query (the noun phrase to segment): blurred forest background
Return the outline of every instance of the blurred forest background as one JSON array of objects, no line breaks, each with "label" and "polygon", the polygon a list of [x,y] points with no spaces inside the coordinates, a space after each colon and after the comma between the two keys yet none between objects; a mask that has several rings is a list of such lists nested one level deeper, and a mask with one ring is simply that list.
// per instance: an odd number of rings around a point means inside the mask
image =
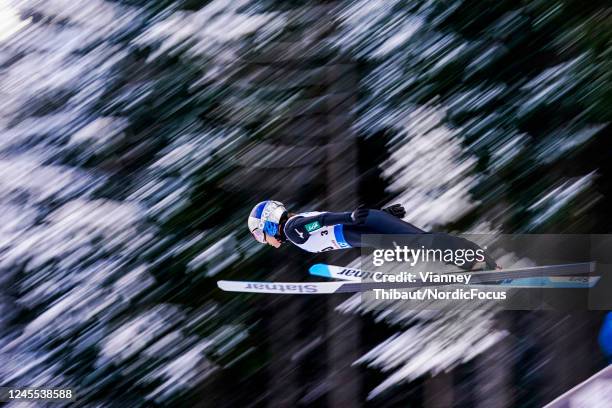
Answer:
[{"label": "blurred forest background", "polygon": [[[362,203],[375,207],[397,202],[407,206],[407,221],[432,230],[489,233],[607,233],[611,232],[612,9],[608,1],[548,0],[521,1],[419,0],[294,1],[260,0],[86,0],[3,0],[0,11],[0,384],[75,387],[80,405],[97,406],[278,407],[421,406],[538,407],[605,366],[595,338],[604,313],[457,311],[428,315],[396,307],[376,312],[356,296],[306,297],[252,296],[220,293],[216,279],[305,281],[308,267],[316,262],[348,263],[360,253],[311,255],[289,247],[276,252],[253,241],[245,225],[252,205],[271,197],[297,210],[349,210]],[[522,254],[508,254],[504,267],[521,260]]]}]

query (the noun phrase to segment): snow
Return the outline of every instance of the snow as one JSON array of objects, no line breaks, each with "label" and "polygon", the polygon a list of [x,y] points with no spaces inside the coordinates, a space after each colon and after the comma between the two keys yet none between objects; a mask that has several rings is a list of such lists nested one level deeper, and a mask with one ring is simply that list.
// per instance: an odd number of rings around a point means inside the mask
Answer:
[{"label": "snow", "polygon": [[[361,357],[356,363],[367,365],[390,373],[387,379],[374,388],[368,395],[368,399],[372,399],[390,387],[400,382],[408,382],[430,373],[434,375],[440,372],[446,371],[454,366],[470,360],[502,339],[507,333],[493,330],[494,320],[486,310],[459,311],[447,310],[439,318],[428,323],[415,325],[405,331],[391,337]],[[464,321],[468,318],[473,324],[460,327],[452,322]]]},{"label": "snow", "polygon": [[58,195],[66,196],[90,190],[93,183],[88,182],[91,180],[86,173],[66,167],[53,165],[40,166],[40,161],[35,157],[23,155],[18,158],[0,158],[0,187],[5,195],[14,195],[26,190],[32,202],[40,202]]},{"label": "snow", "polygon": [[587,143],[601,130],[605,128],[605,124],[587,126],[581,129],[561,129],[556,132],[552,132],[549,136],[540,142],[536,147],[538,151],[536,157],[543,163],[550,163],[566,155],[569,151],[574,150],[578,147]]},{"label": "snow", "polygon": [[152,373],[146,380],[150,381],[154,378],[158,378],[162,380],[161,384],[146,396],[149,400],[161,401],[180,390],[186,389],[195,384],[200,382],[214,372],[215,368],[204,358],[203,353],[211,346],[212,342],[208,341],[203,341],[182,352],[180,356],[173,361]]},{"label": "snow", "polygon": [[73,134],[70,139],[70,143],[80,144],[83,143],[90,143],[94,145],[101,145],[108,142],[110,140],[115,136],[123,131],[127,125],[125,119],[113,117],[99,117],[90,122]]},{"label": "snow", "polygon": [[[497,304],[484,302],[471,306],[469,310],[425,303],[417,309],[401,301],[385,302],[384,309],[374,297],[356,294],[335,309],[341,313],[371,314],[376,322],[388,324],[398,329],[396,333],[361,356],[354,364],[360,364],[377,369],[388,374],[387,378],[370,391],[367,399],[372,399],[399,383],[409,382],[418,378],[447,371],[460,364],[471,360],[503,339],[509,333],[495,328],[496,315],[499,310]],[[519,258],[513,253],[505,253],[497,257],[498,262],[506,268],[515,268],[533,266],[533,262],[526,258]],[[490,227],[485,223],[474,228],[485,234]],[[360,260],[356,258],[348,267],[360,268]]]},{"label": "snow", "polygon": [[545,70],[521,87],[521,91],[526,92],[526,97],[521,102],[516,115],[522,116],[527,114],[533,110],[536,106],[555,103],[579,86],[580,82],[576,81],[576,77],[571,75],[572,71],[576,69],[586,59],[586,55],[583,54],[569,61],[564,62]]},{"label": "snow", "polygon": [[71,0],[27,0],[15,2],[17,6],[22,6],[26,4],[32,10],[37,11],[44,15],[55,17],[57,20],[68,19],[71,23],[81,25],[83,31],[87,30],[90,33],[98,33],[98,35],[106,35],[114,31],[124,30],[134,16],[130,12],[129,8],[103,0],[89,0],[86,2],[75,2]]},{"label": "snow", "polygon": [[[388,33],[382,33],[374,29],[375,25],[380,25],[389,15],[391,11],[398,2],[395,0],[391,1],[383,0],[363,0],[352,2],[339,13],[339,21],[341,21],[341,33],[338,37],[337,44],[344,48],[348,48],[355,47],[363,43],[367,36],[375,42],[382,43],[381,37],[389,36]],[[393,41],[386,46],[389,50],[381,49],[381,55],[387,52],[394,46]],[[404,34],[407,40],[410,36],[410,29],[405,29]],[[401,39],[401,35],[394,40],[397,41]],[[372,39],[372,33],[376,33]]]},{"label": "snow", "polygon": [[568,204],[588,187],[590,186],[597,173],[593,172],[573,180],[567,181],[556,187],[551,189],[536,200],[533,204],[528,207],[528,210],[533,211],[535,215],[530,222],[530,228],[535,228],[539,225],[545,222],[551,217]]},{"label": "snow", "polygon": [[250,15],[238,11],[249,3],[245,0],[240,0],[229,2],[222,0],[215,0],[195,12],[177,11],[147,29],[145,33],[135,40],[135,44],[141,45],[148,44],[159,44],[159,48],[148,58],[152,60],[178,46],[187,46],[190,52],[195,55],[199,55],[220,49],[241,37],[254,32],[259,28],[268,24],[274,24],[274,20],[281,17],[274,13],[265,13]]},{"label": "snow", "polygon": [[449,102],[448,107],[451,111],[457,110],[466,111],[475,111],[482,108],[492,101],[506,90],[508,86],[502,85],[496,85],[494,86],[473,88],[468,91],[460,92]]},{"label": "snow", "polygon": [[607,407],[612,406],[612,373],[612,364],[608,366],[581,383],[572,388],[548,404],[543,408],[566,408],[589,407]]},{"label": "snow", "polygon": [[239,257],[235,250],[236,241],[235,234],[231,234],[220,239],[207,248],[202,252],[196,256],[188,263],[187,267],[189,271],[193,271],[206,265],[208,265],[207,276],[213,276],[237,260]]},{"label": "snow", "polygon": [[439,124],[443,116],[443,110],[432,108],[422,108],[414,111],[403,123],[403,131],[407,136],[407,142],[392,149],[392,154],[389,160],[381,165],[384,176],[393,179],[388,189],[399,194],[393,201],[402,203],[407,209],[410,222],[422,228],[429,229],[436,225],[444,224],[457,218],[475,205],[468,192],[477,180],[471,174],[476,163],[476,158],[466,157],[455,132]]},{"label": "snow", "polygon": [[102,365],[105,360],[124,360],[131,357],[141,350],[157,336],[166,329],[174,325],[180,319],[185,318],[180,316],[180,312],[171,306],[161,305],[143,313],[139,316],[124,324],[111,333],[101,345],[100,358],[99,356],[98,365]]},{"label": "snow", "polygon": [[13,34],[17,32],[29,24],[29,20],[24,20],[20,19],[18,14],[15,8],[11,7],[10,2],[6,0],[0,0],[0,43],[10,38]]},{"label": "snow", "polygon": [[424,20],[419,17],[411,17],[401,23],[401,26],[397,32],[383,42],[372,54],[373,57],[381,57],[390,53],[399,47],[405,45],[410,39],[424,24]]},{"label": "snow", "polygon": [[612,406],[612,379],[606,379],[596,380],[591,383],[584,386],[584,389],[575,395],[570,397],[569,400],[570,407],[581,407]]},{"label": "snow", "polygon": [[238,131],[234,131],[226,133],[207,131],[200,133],[188,133],[178,137],[165,149],[160,152],[160,157],[151,166],[151,171],[180,173],[181,177],[187,179],[209,162],[213,152],[220,152],[235,140],[242,136]]},{"label": "snow", "polygon": [[113,292],[123,297],[127,300],[134,294],[139,293],[143,293],[153,287],[156,283],[154,278],[148,273],[148,269],[146,265],[141,265],[127,273],[119,279],[117,281],[113,286]]},{"label": "snow", "polygon": [[496,147],[492,154],[492,168],[497,169],[502,167],[516,158],[526,147],[528,136],[524,134],[517,134],[504,141]]},{"label": "snow", "polygon": [[[62,162],[77,149],[81,159],[108,145],[127,126],[124,117],[92,116],[90,110],[99,100],[116,64],[125,57],[126,51],[100,45],[95,52],[79,54],[82,48],[124,29],[137,17],[130,9],[104,1],[80,3],[61,1],[29,1],[26,7],[52,18],[45,24],[29,22],[13,33],[3,45],[3,61],[18,51],[24,55],[4,68],[0,83],[0,188],[0,261],[2,288],[11,288],[0,290],[0,310],[8,312],[3,317],[9,317],[22,308],[36,313],[24,327],[7,326],[5,319],[0,319],[0,353],[5,364],[0,367],[0,383],[18,382],[33,386],[74,385],[75,379],[62,375],[65,368],[56,356],[71,347],[76,351],[101,346],[98,363],[123,361],[128,356],[136,356],[135,362],[149,368],[169,364],[165,385],[179,380],[170,374],[189,374],[192,363],[179,358],[180,349],[169,347],[163,357],[140,352],[158,336],[166,336],[166,346],[182,342],[186,337],[178,331],[167,332],[180,316],[172,314],[170,306],[143,312],[125,321],[131,299],[148,293],[155,282],[145,262],[134,263],[134,257],[155,240],[155,230],[145,222],[148,204],[138,200],[120,201],[93,197],[96,190],[108,180],[106,175]],[[64,104],[44,115],[26,116],[27,111],[64,93],[71,95]],[[200,358],[204,368],[197,370],[203,374],[213,369]],[[70,21],[67,25],[54,24],[63,19]],[[82,393],[88,393],[87,385],[82,384]],[[5,17],[4,9],[0,7],[0,17]],[[14,2],[20,8],[27,2]],[[154,330],[166,330],[166,334]]]}]

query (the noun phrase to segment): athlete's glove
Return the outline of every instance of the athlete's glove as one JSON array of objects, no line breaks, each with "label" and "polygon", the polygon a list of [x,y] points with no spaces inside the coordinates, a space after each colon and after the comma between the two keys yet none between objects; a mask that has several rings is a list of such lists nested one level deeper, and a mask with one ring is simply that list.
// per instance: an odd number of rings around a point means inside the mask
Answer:
[{"label": "athlete's glove", "polygon": [[364,224],[369,213],[369,209],[365,208],[364,209],[362,204],[357,209],[352,212],[351,217],[355,225],[359,225]]},{"label": "athlete's glove", "polygon": [[382,211],[386,212],[391,215],[400,219],[405,217],[406,213],[405,209],[404,208],[401,204],[395,204],[388,207],[382,208]]}]

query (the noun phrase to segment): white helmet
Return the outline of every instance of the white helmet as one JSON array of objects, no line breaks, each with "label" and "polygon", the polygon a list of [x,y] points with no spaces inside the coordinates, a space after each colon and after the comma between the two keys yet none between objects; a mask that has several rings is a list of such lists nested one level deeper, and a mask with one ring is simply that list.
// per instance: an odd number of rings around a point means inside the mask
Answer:
[{"label": "white helmet", "polygon": [[288,213],[283,204],[277,201],[267,200],[257,204],[252,210],[248,218],[248,228],[258,242],[266,243],[265,235],[267,235],[278,238],[280,231],[280,224],[284,215]]}]

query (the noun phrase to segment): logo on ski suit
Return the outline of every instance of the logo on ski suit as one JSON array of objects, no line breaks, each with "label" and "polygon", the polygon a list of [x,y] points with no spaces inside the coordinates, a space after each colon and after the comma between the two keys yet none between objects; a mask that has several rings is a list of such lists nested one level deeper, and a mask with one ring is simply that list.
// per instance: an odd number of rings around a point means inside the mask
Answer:
[{"label": "logo on ski suit", "polygon": [[[352,247],[344,240],[343,230],[343,226],[340,224],[328,226],[323,226],[317,221],[305,225],[306,229],[310,234],[307,240],[303,243],[297,243],[289,240],[295,245],[309,252],[322,252]],[[311,217],[321,214],[321,212],[306,212],[295,215],[286,222],[289,223],[294,217]]]}]

